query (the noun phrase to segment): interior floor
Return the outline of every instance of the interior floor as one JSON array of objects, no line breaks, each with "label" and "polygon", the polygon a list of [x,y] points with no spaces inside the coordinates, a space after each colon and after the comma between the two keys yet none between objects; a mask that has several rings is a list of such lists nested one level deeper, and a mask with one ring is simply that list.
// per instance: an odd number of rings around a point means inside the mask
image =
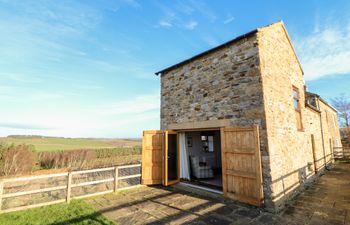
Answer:
[{"label": "interior floor", "polygon": [[220,187],[221,189],[222,185],[222,175],[220,174],[221,175],[217,175],[213,178],[209,179],[203,179],[197,180],[201,183],[213,186]]}]

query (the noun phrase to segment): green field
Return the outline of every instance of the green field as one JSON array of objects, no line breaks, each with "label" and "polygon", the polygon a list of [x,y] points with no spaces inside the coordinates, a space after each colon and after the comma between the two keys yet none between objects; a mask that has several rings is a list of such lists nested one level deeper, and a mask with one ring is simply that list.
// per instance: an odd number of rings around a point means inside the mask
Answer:
[{"label": "green field", "polygon": [[7,225],[33,225],[64,224],[81,225],[85,224],[98,225],[113,225],[114,223],[105,218],[101,213],[97,212],[93,209],[86,203],[82,200],[73,200],[70,204],[66,204],[66,203],[49,206],[22,211],[4,214],[0,215],[0,224]]},{"label": "green field", "polygon": [[71,138],[49,137],[27,137],[8,137],[0,138],[0,143],[3,142],[3,143],[19,145],[20,144],[33,145],[38,152],[47,151],[73,150],[82,149],[91,149],[114,148],[129,148],[137,146],[141,146],[141,140],[137,139],[103,139],[81,138]]}]

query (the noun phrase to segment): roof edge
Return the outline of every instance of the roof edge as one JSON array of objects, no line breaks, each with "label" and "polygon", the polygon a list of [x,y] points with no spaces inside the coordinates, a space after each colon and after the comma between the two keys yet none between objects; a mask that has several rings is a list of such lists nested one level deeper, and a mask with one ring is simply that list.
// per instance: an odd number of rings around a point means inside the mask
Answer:
[{"label": "roof edge", "polygon": [[317,109],[313,106],[307,103],[305,103],[305,107],[310,110],[317,113],[321,113],[321,111]]},{"label": "roof edge", "polygon": [[287,36],[288,41],[292,49],[298,63],[301,71],[304,76],[304,71],[302,67],[301,63],[296,52],[295,48],[293,44],[286,28],[283,21],[280,21],[280,22],[282,26],[286,36]]},{"label": "roof edge", "polygon": [[277,21],[277,22],[261,27],[255,29],[242,35],[238,36],[235,38],[222,44],[200,53],[192,57],[182,61],[178,63],[168,67],[155,73],[155,75],[160,75],[165,72],[167,72],[199,58],[207,54],[215,51],[231,44],[244,38],[250,37],[252,35],[266,28],[275,24],[281,24],[281,25],[289,43],[295,56],[300,69],[304,76],[304,72],[297,54],[287,30],[282,20]]},{"label": "roof edge", "polygon": [[332,106],[326,101],[322,98],[319,96],[319,100],[321,101],[330,108],[337,113],[339,111],[336,109]]},{"label": "roof edge", "polygon": [[171,70],[181,66],[199,58],[207,54],[215,51],[222,48],[227,46],[244,38],[250,37],[252,35],[258,32],[258,29],[255,29],[251,31],[237,37],[231,40],[217,46],[205,51],[198,54],[192,57],[182,61],[178,63],[168,67],[155,73],[155,75],[159,75],[163,73]]},{"label": "roof edge", "polygon": [[317,97],[318,99],[334,111],[337,112],[338,112],[338,110],[332,106],[319,95],[315,93],[309,92],[307,90],[306,94],[309,95]]}]

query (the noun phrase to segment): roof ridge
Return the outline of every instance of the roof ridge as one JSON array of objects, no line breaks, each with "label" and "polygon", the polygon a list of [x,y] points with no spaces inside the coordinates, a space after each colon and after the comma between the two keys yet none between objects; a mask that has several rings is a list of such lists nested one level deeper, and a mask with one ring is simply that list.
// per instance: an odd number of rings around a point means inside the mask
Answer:
[{"label": "roof ridge", "polygon": [[[238,36],[233,39],[232,39],[217,46],[209,49],[205,51],[191,57],[173,65],[166,68],[155,73],[157,75],[161,75],[161,74],[170,70],[176,68],[185,64],[192,61],[205,55],[221,48],[231,44],[256,33],[260,31],[261,29],[266,28],[273,25],[281,23],[285,31],[285,28],[282,20],[278,20],[280,21],[275,22],[259,28],[257,28],[248,32]],[[288,38],[289,40],[289,37],[287,33],[286,33]],[[297,60],[299,62],[298,57]]]}]

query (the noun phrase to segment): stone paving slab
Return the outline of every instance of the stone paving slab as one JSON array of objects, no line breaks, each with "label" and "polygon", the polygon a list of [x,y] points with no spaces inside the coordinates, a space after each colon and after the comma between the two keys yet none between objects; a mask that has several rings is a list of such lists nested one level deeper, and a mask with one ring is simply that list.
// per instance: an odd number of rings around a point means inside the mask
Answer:
[{"label": "stone paving slab", "polygon": [[132,224],[193,224],[204,225],[206,224],[217,225],[247,224],[251,225],[280,224],[293,225],[306,224],[311,225],[315,224],[350,225],[350,164],[336,165],[334,169],[322,176],[317,183],[310,187],[294,199],[284,210],[277,214],[267,212],[262,209],[228,200],[221,197],[222,196],[203,195],[172,188],[167,188],[159,186],[151,187],[141,187],[133,190],[125,191],[115,195],[108,195],[87,200],[87,202],[110,219],[121,225]]}]

